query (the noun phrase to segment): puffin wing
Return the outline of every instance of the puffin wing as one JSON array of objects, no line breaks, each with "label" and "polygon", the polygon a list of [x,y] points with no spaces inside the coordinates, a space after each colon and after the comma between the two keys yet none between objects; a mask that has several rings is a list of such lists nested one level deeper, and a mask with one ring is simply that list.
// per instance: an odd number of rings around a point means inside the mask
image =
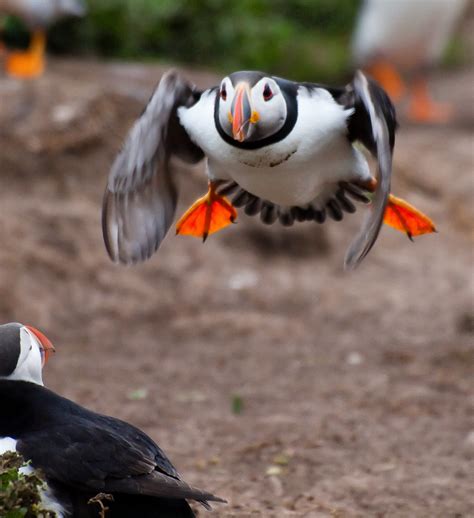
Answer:
[{"label": "puffin wing", "polygon": [[106,248],[111,260],[125,264],[132,264],[149,258],[159,247],[173,221],[177,199],[177,190],[174,182],[171,158],[175,156],[190,163],[196,163],[204,157],[202,150],[193,143],[179,122],[177,114],[178,107],[191,106],[199,100],[200,93],[174,70],[164,75],[141,116],[129,132],[123,148],[114,161],[109,176],[103,202],[102,219],[103,235]]},{"label": "puffin wing", "polygon": [[392,156],[395,139],[395,131],[397,126],[395,110],[385,91],[376,83],[365,76],[361,71],[357,71],[352,82],[338,100],[348,108],[354,108],[354,113],[349,120],[348,124],[349,136],[351,140],[361,142],[376,158],[378,163],[377,184],[371,205],[371,210],[365,220],[358,234],[350,245],[345,258],[345,269],[354,269],[361,262],[371,249],[377,239],[383,220],[390,192],[392,165]]},{"label": "puffin wing", "polygon": [[[18,451],[26,458],[31,460],[34,467],[40,468],[49,479],[70,485],[83,490],[101,492],[114,492],[168,498],[194,499],[207,505],[206,501],[222,501],[218,497],[189,485],[181,480],[175,469],[160,448],[142,432],[129,424],[112,418],[91,414],[95,416],[94,420],[70,416],[68,422],[24,438],[17,443]],[[44,448],[48,445],[54,444],[54,448]]]}]

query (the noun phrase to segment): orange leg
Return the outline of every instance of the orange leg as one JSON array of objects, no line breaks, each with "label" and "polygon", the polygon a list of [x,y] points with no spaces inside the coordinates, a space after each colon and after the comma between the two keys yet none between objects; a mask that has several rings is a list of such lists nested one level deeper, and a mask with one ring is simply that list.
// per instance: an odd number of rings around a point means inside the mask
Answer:
[{"label": "orange leg", "polygon": [[[406,234],[410,240],[414,240],[412,238],[423,234],[437,232],[436,228],[432,220],[426,215],[404,200],[395,196],[390,193],[384,216],[384,223],[389,226]],[[377,185],[377,181],[374,178],[362,186],[370,192],[374,192]]]},{"label": "orange leg", "polygon": [[389,62],[385,60],[380,60],[375,62],[367,68],[367,72],[381,85],[394,102],[399,101],[402,96],[405,92],[406,88],[402,78],[394,66]]},{"label": "orange leg", "polygon": [[411,98],[408,110],[408,118],[415,122],[442,123],[446,123],[452,119],[453,111],[452,105],[436,103],[431,97],[428,90],[428,86],[424,78],[418,78],[413,83],[411,87]]},{"label": "orange leg", "polygon": [[220,182],[210,181],[208,193],[203,197],[197,200],[185,213],[178,221],[176,227],[176,234],[189,235],[197,237],[202,237],[204,242],[209,235],[226,227],[235,221],[237,214],[236,210],[227,199],[215,192]]},{"label": "orange leg", "polygon": [[12,52],[7,56],[6,65],[6,71],[11,76],[23,79],[30,79],[40,76],[44,70],[44,60],[46,41],[46,37],[44,33],[39,31],[32,34],[30,48],[24,52]]}]

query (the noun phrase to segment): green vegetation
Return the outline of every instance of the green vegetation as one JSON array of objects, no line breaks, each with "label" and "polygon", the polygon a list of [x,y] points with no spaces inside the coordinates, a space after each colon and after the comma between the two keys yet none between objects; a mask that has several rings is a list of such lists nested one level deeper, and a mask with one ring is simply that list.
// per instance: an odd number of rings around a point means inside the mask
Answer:
[{"label": "green vegetation", "polygon": [[88,0],[89,14],[82,20],[67,20],[51,29],[49,42],[51,51],[61,53],[97,54],[112,58],[150,60],[154,59],[213,68],[226,72],[238,69],[262,69],[297,79],[322,80],[339,78],[348,68],[350,57],[348,49],[352,30],[359,3],[355,0],[241,0],[234,2],[219,0]]},{"label": "green vegetation", "polygon": [[[51,29],[49,37],[49,52],[61,54],[99,55],[109,58],[146,61],[156,60],[215,69],[225,73],[240,69],[258,69],[293,78],[325,82],[341,80],[350,70],[350,40],[361,0],[242,0],[231,2],[227,0],[86,0],[89,7],[88,15],[82,20],[65,20]],[[26,46],[29,35],[17,20],[9,19],[5,31],[8,43]],[[446,52],[445,64],[455,66],[468,61],[463,43],[457,37]]]},{"label": "green vegetation", "polygon": [[242,414],[244,407],[244,403],[243,399],[240,395],[236,394],[232,395],[231,404],[232,413],[236,415],[238,415]]},{"label": "green vegetation", "polygon": [[24,459],[16,453],[12,452],[8,452],[0,456],[0,516],[3,518],[54,518],[56,513],[42,509],[41,504],[40,490],[44,486],[44,482],[37,473],[25,475],[20,472],[20,468],[25,465]]}]

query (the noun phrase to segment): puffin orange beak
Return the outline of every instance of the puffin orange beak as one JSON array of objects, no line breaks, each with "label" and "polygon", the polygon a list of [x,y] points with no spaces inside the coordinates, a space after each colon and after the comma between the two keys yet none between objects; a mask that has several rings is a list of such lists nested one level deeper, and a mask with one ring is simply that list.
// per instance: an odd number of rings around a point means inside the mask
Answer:
[{"label": "puffin orange beak", "polygon": [[259,121],[259,116],[257,112],[252,110],[252,107],[250,99],[250,89],[248,83],[239,83],[235,89],[235,93],[231,108],[231,112],[228,116],[232,123],[232,130],[233,138],[239,142],[243,142],[248,136],[251,124],[255,124]]},{"label": "puffin orange beak", "polygon": [[48,361],[51,355],[55,352],[55,348],[51,342],[42,332],[35,328],[31,326],[25,326],[38,340],[44,352],[42,366],[44,367]]}]

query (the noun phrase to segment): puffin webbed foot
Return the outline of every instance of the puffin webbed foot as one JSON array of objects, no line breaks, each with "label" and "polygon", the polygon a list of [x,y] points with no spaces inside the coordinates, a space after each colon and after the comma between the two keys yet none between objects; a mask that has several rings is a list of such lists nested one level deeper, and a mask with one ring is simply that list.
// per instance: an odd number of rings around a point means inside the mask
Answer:
[{"label": "puffin webbed foot", "polygon": [[18,51],[12,52],[7,55],[6,64],[6,70],[9,75],[15,77],[22,79],[31,79],[40,76],[44,72],[45,62],[45,52],[46,38],[44,32],[37,32],[32,35],[31,43],[28,50],[22,52]]},{"label": "puffin webbed foot", "polygon": [[[383,223],[401,232],[405,232],[409,239],[413,241],[413,237],[429,233],[437,232],[435,225],[431,219],[425,214],[404,200],[395,196],[390,193],[384,215]],[[370,193],[374,192],[377,186],[377,181],[373,178],[364,184],[358,185]]]},{"label": "puffin webbed foot", "polygon": [[406,91],[406,87],[402,78],[394,66],[388,61],[384,60],[380,60],[375,62],[367,68],[367,72],[378,82],[387,93],[393,102],[399,101]]},{"label": "puffin webbed foot", "polygon": [[407,113],[408,118],[414,122],[438,124],[442,124],[452,120],[454,112],[452,105],[445,103],[438,103],[433,100],[429,93],[427,84],[425,78],[420,78],[414,82],[411,88],[411,97]]},{"label": "puffin webbed foot", "polygon": [[193,204],[178,221],[176,227],[176,234],[185,235],[190,235],[196,237],[200,237],[205,241],[209,235],[218,231],[226,227],[235,221],[237,217],[237,211],[229,201],[223,196],[217,193],[216,190],[220,182],[216,182],[210,181],[208,193]]},{"label": "puffin webbed foot", "polygon": [[426,215],[404,200],[395,196],[390,194],[387,206],[384,215],[384,223],[401,232],[405,232],[410,240],[413,240],[413,237],[429,233],[437,232],[436,228],[432,220]]}]

